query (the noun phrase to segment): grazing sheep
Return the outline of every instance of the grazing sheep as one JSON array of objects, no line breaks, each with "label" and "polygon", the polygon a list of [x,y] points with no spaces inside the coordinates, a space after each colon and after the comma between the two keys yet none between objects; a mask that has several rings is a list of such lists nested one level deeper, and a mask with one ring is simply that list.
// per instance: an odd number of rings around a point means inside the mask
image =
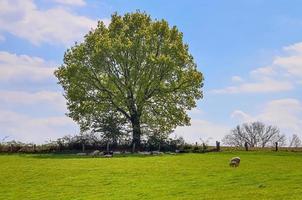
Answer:
[{"label": "grazing sheep", "polygon": [[100,155],[102,153],[98,150],[96,150],[92,152],[91,155],[91,156],[95,157]]},{"label": "grazing sheep", "polygon": [[230,167],[238,167],[240,163],[240,158],[238,157],[233,157],[230,161],[230,165],[229,163]]},{"label": "grazing sheep", "polygon": [[164,152],[156,151],[152,151],[151,154],[154,155],[162,155],[163,153]]},{"label": "grazing sheep", "polygon": [[143,155],[151,155],[151,152],[145,151],[141,151],[143,152],[138,152],[138,154]]},{"label": "grazing sheep", "polygon": [[88,154],[84,153],[78,153],[75,155],[82,156],[86,156]]}]

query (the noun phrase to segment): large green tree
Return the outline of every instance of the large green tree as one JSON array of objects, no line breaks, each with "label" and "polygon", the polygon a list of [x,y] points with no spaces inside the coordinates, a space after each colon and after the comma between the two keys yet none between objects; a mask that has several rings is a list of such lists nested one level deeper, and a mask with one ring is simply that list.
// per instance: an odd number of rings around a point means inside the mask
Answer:
[{"label": "large green tree", "polygon": [[196,106],[196,101],[202,97],[203,75],[198,70],[193,58],[188,49],[188,45],[183,42],[183,34],[174,26],[170,28],[166,20],[152,20],[148,14],[140,12],[128,13],[123,16],[113,13],[109,27],[100,21],[97,27],[89,32],[82,43],[76,44],[65,52],[64,64],[56,70],[55,74],[64,90],[70,117],[80,124],[82,128],[90,128],[97,115],[102,115],[109,112],[126,119],[132,129],[133,143],[139,146],[142,133],[142,126],[162,132],[170,132],[177,126],[189,125],[190,119],[185,112]]}]

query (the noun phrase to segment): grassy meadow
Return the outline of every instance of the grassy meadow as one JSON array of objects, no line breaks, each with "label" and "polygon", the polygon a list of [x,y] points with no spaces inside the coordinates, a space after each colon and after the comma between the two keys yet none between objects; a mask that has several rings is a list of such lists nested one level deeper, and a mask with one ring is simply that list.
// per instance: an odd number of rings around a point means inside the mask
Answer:
[{"label": "grassy meadow", "polygon": [[[45,199],[49,200],[70,199],[76,200],[85,199],[103,199],[107,200],[114,199],[195,199],[287,199],[302,199],[302,153],[282,152],[221,152],[217,153],[146,156],[137,156],[106,158],[95,158],[66,155],[34,155],[26,154],[0,155],[0,199],[7,200],[19,199],[40,200]],[[228,166],[229,159],[234,156],[241,156],[241,163],[239,168],[232,168]]]}]

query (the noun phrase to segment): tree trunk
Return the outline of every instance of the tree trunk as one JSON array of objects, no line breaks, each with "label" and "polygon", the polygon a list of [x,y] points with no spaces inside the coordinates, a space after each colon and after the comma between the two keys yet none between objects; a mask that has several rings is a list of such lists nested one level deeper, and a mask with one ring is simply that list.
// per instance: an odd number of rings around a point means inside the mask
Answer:
[{"label": "tree trunk", "polygon": [[106,148],[107,153],[109,153],[110,149],[110,148],[109,144],[110,146],[109,142],[108,140]]},{"label": "tree trunk", "polygon": [[133,115],[131,118],[132,127],[133,131],[132,146],[134,143],[136,147],[139,147],[140,146],[141,138],[141,133],[140,120],[138,115],[136,114],[137,115]]},{"label": "tree trunk", "polygon": [[86,144],[82,143],[82,152],[85,152],[85,145]]},{"label": "tree trunk", "polygon": [[133,143],[132,146],[132,153],[135,153],[135,143]]}]

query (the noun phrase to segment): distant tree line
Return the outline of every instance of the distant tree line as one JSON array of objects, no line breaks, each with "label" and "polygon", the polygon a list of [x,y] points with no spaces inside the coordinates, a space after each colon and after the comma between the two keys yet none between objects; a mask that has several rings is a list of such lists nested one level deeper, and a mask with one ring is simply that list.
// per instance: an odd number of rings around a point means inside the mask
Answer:
[{"label": "distant tree line", "polygon": [[[67,135],[53,141],[49,141],[43,144],[39,145],[31,143],[24,143],[16,141],[6,141],[7,137],[0,140],[0,152],[40,153],[61,152],[87,152],[95,150],[106,151],[110,150],[111,151],[131,152],[133,150],[131,134],[122,126],[118,126],[119,122],[108,114],[106,121],[102,121],[102,126],[98,125],[95,130],[82,132],[76,135]],[[288,143],[284,134],[281,134],[279,129],[275,126],[265,124],[261,122],[254,122],[250,123],[246,123],[237,126],[233,129],[223,138],[222,143],[225,145],[222,150],[227,150],[228,147],[235,147],[244,148],[246,145],[250,148],[258,148],[271,147],[278,143],[278,147],[287,146],[293,148],[297,148],[302,146],[301,140],[297,134],[293,134],[291,138],[289,138]],[[140,151],[161,151],[198,152],[207,152],[220,150],[220,142],[216,140],[216,146],[212,147],[209,146],[209,141],[202,140],[200,144],[197,143],[193,144],[186,143],[182,137],[177,137],[171,138],[168,134],[164,134],[158,131],[151,130],[147,128],[142,128],[143,134],[140,147],[135,150]]]},{"label": "distant tree line", "polygon": [[[107,134],[103,135],[98,133],[88,132],[75,135],[67,135],[58,139],[53,141],[49,141],[43,144],[38,145],[33,143],[25,143],[17,141],[4,141],[0,142],[0,152],[17,153],[15,152],[24,153],[56,153],[60,152],[64,153],[81,152],[87,152],[96,150],[107,151],[108,149],[111,151],[132,152],[132,142],[131,137],[125,134],[119,137],[110,137],[113,135]],[[138,151],[174,151],[188,146],[185,141],[182,137],[173,137],[175,138],[168,137],[158,134],[151,134],[143,138],[142,139],[141,144]]]}]

